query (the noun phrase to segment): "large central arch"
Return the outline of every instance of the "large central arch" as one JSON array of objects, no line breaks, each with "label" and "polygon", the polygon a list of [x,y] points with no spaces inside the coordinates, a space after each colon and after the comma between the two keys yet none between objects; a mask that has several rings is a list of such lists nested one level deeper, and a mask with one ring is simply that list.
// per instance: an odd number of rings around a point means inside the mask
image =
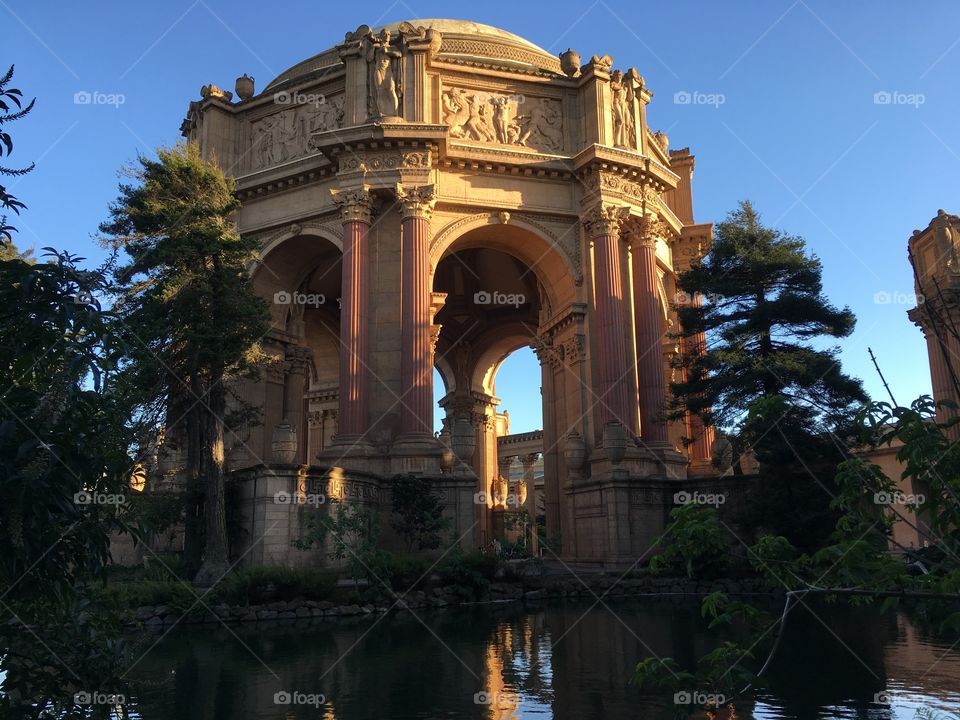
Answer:
[{"label": "large central arch", "polygon": [[[543,349],[552,343],[548,326],[557,314],[574,306],[578,291],[574,267],[559,241],[528,221],[480,213],[439,233],[432,249],[432,288],[435,296],[442,295],[443,305],[434,318],[440,328],[434,361],[448,391],[440,402],[445,413],[444,426],[450,429],[457,417],[468,417],[475,432],[475,449],[470,464],[477,479],[476,512],[481,544],[488,542],[503,528],[498,514],[510,510],[497,488],[501,481],[497,453],[497,409],[500,399],[496,396],[495,377],[500,364],[514,351],[525,346]],[[544,462],[544,488],[548,535],[561,533],[561,468],[558,436],[569,426],[579,426],[579,418],[567,417],[565,401],[557,412],[555,365],[545,358],[539,378],[530,378],[530,382],[540,381],[545,425]],[[560,378],[560,387],[567,387],[567,378]]]}]

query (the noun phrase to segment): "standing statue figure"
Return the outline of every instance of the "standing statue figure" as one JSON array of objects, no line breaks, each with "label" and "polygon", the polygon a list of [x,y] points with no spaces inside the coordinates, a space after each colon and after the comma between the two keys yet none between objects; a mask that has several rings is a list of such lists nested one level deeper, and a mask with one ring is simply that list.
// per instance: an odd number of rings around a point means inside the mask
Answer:
[{"label": "standing statue figure", "polygon": [[952,221],[956,219],[947,214],[942,210],[938,210],[938,214],[933,223],[938,256],[946,259],[947,269],[953,273],[960,273],[960,232],[954,226]]},{"label": "standing statue figure", "polygon": [[391,33],[385,29],[378,36],[368,35],[366,57],[369,68],[369,93],[370,115],[374,118],[395,118],[399,116],[398,70],[401,53],[397,50],[390,47]]},{"label": "standing statue figure", "polygon": [[630,83],[624,81],[624,75],[619,69],[611,74],[610,87],[612,94],[613,142],[615,147],[636,148],[636,139],[633,112],[635,93]]}]

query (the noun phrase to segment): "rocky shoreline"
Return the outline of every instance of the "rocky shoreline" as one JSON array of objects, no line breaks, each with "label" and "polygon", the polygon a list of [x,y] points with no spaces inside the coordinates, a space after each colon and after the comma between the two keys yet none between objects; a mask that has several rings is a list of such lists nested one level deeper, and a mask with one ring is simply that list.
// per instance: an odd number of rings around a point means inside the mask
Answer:
[{"label": "rocky shoreline", "polygon": [[618,580],[612,577],[593,576],[549,580],[545,578],[540,583],[522,582],[493,582],[480,598],[474,598],[470,587],[437,587],[400,593],[387,604],[358,603],[338,604],[331,601],[299,599],[272,602],[256,605],[214,605],[200,613],[182,613],[167,605],[146,606],[133,609],[128,620],[128,627],[149,630],[164,630],[178,624],[241,623],[316,620],[335,620],[378,616],[390,612],[452,607],[520,603],[535,605],[567,599],[604,600],[621,600],[635,598],[668,599],[701,597],[715,591],[722,591],[731,595],[759,595],[774,597],[778,595],[757,579],[719,579],[715,581],[700,581],[681,578],[651,578]]}]

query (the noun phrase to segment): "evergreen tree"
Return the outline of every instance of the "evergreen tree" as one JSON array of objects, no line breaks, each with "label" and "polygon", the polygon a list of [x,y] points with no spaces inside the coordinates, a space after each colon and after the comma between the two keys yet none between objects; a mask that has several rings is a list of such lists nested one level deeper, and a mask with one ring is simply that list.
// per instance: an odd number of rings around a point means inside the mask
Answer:
[{"label": "evergreen tree", "polygon": [[111,208],[111,219],[100,227],[111,243],[124,249],[131,260],[117,271],[118,290],[117,309],[130,350],[130,384],[139,389],[143,411],[167,415],[166,438],[182,437],[186,452],[185,565],[198,584],[211,585],[229,569],[224,499],[224,433],[232,428],[226,416],[229,379],[249,367],[258,343],[269,327],[265,302],[254,294],[247,269],[255,255],[256,241],[239,235],[231,218],[239,207],[232,178],[227,178],[214,160],[203,159],[197,146],[188,144],[158,151],[157,161],[141,157],[133,173],[139,184],[121,186],[119,199]]},{"label": "evergreen tree", "polygon": [[708,340],[704,355],[683,358],[683,378],[671,386],[673,397],[672,417],[682,417],[685,411],[701,415],[705,422],[735,436],[741,447],[752,446],[761,465],[763,490],[756,499],[754,519],[804,545],[827,534],[834,524],[827,505],[836,464],[845,457],[846,436],[857,406],[867,399],[860,382],[842,372],[836,347],[823,347],[822,339],[849,337],[856,321],[850,309],[833,307],[822,292],[820,260],[807,253],[803,239],[763,225],[750,203],[746,201],[717,227],[712,247],[703,261],[678,277],[679,289],[691,296],[698,294],[705,300],[700,308],[689,304],[678,309],[683,335],[693,340],[703,332]]}]

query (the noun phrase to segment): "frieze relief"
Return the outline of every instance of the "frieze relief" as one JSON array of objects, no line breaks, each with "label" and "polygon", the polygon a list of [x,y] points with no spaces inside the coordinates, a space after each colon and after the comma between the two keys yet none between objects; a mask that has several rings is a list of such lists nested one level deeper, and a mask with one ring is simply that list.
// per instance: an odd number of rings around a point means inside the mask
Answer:
[{"label": "frieze relief", "polygon": [[442,98],[444,123],[449,127],[451,137],[481,142],[485,142],[524,147],[550,153],[560,153],[563,149],[563,119],[561,106],[558,100],[546,98],[532,98],[521,95],[500,94],[454,87],[443,92]]},{"label": "frieze relief", "polygon": [[313,152],[309,142],[312,133],[342,128],[344,95],[328,98],[318,94],[288,93],[284,97],[294,100],[301,96],[308,101],[255,121],[251,126],[253,141],[253,169],[261,169],[300,158]]}]

